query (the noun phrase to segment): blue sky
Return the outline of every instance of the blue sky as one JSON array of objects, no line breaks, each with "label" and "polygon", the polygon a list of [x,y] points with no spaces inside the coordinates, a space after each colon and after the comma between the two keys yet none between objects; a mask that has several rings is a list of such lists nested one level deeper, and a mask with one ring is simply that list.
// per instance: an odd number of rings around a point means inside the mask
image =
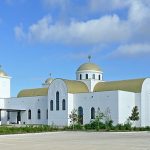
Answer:
[{"label": "blue sky", "polygon": [[26,88],[33,88],[40,87],[42,82],[48,78],[51,72],[53,78],[58,78],[75,79],[75,72],[79,65],[88,61],[87,56],[92,54],[92,62],[98,64],[102,69],[104,73],[104,78],[106,81],[128,79],[146,77],[150,76],[150,26],[150,5],[149,0],[108,0],[110,1],[102,0],[35,0],[0,0],[0,63],[5,71],[12,77],[12,82],[11,91],[12,96],[16,96],[19,90]]}]

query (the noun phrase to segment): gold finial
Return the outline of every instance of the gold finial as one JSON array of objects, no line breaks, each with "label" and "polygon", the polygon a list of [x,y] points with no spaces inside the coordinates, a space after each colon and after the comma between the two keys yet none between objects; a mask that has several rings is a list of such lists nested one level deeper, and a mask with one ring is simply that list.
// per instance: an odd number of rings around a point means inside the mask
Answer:
[{"label": "gold finial", "polygon": [[91,55],[88,55],[89,62],[91,62]]}]

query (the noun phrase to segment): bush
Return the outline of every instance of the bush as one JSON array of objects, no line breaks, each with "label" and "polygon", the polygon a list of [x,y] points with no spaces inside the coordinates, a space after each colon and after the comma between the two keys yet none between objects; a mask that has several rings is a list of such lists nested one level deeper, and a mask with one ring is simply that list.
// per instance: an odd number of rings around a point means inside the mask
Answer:
[{"label": "bush", "polygon": [[130,123],[126,123],[125,125],[124,123],[125,130],[132,130],[132,128]]},{"label": "bush", "polygon": [[85,130],[91,130],[92,129],[91,124],[85,124],[84,127]]},{"label": "bush", "polygon": [[80,124],[75,124],[74,127],[75,130],[82,130],[83,128],[84,127]]},{"label": "bush", "polygon": [[113,121],[111,120],[107,121],[105,123],[106,130],[110,130],[113,129]]}]

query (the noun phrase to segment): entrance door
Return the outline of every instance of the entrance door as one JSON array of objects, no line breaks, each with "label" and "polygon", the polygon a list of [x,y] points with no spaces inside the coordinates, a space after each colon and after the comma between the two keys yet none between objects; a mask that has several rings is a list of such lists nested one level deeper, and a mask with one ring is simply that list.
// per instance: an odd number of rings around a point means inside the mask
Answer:
[{"label": "entrance door", "polygon": [[17,123],[18,125],[19,121],[21,121],[21,112],[19,112],[21,111],[17,112]]}]

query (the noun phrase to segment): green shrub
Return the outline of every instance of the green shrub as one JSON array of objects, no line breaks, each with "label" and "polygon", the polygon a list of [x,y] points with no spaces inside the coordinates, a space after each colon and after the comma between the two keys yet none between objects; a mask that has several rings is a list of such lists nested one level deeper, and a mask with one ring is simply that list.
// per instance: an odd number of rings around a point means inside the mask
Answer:
[{"label": "green shrub", "polygon": [[82,130],[83,128],[83,126],[82,125],[78,123],[79,124],[75,124],[74,127],[75,130]]},{"label": "green shrub", "polygon": [[91,130],[92,129],[91,124],[85,124],[84,126],[85,130]]},{"label": "green shrub", "polygon": [[130,123],[126,123],[125,125],[124,123],[125,130],[132,130],[132,128]]}]

